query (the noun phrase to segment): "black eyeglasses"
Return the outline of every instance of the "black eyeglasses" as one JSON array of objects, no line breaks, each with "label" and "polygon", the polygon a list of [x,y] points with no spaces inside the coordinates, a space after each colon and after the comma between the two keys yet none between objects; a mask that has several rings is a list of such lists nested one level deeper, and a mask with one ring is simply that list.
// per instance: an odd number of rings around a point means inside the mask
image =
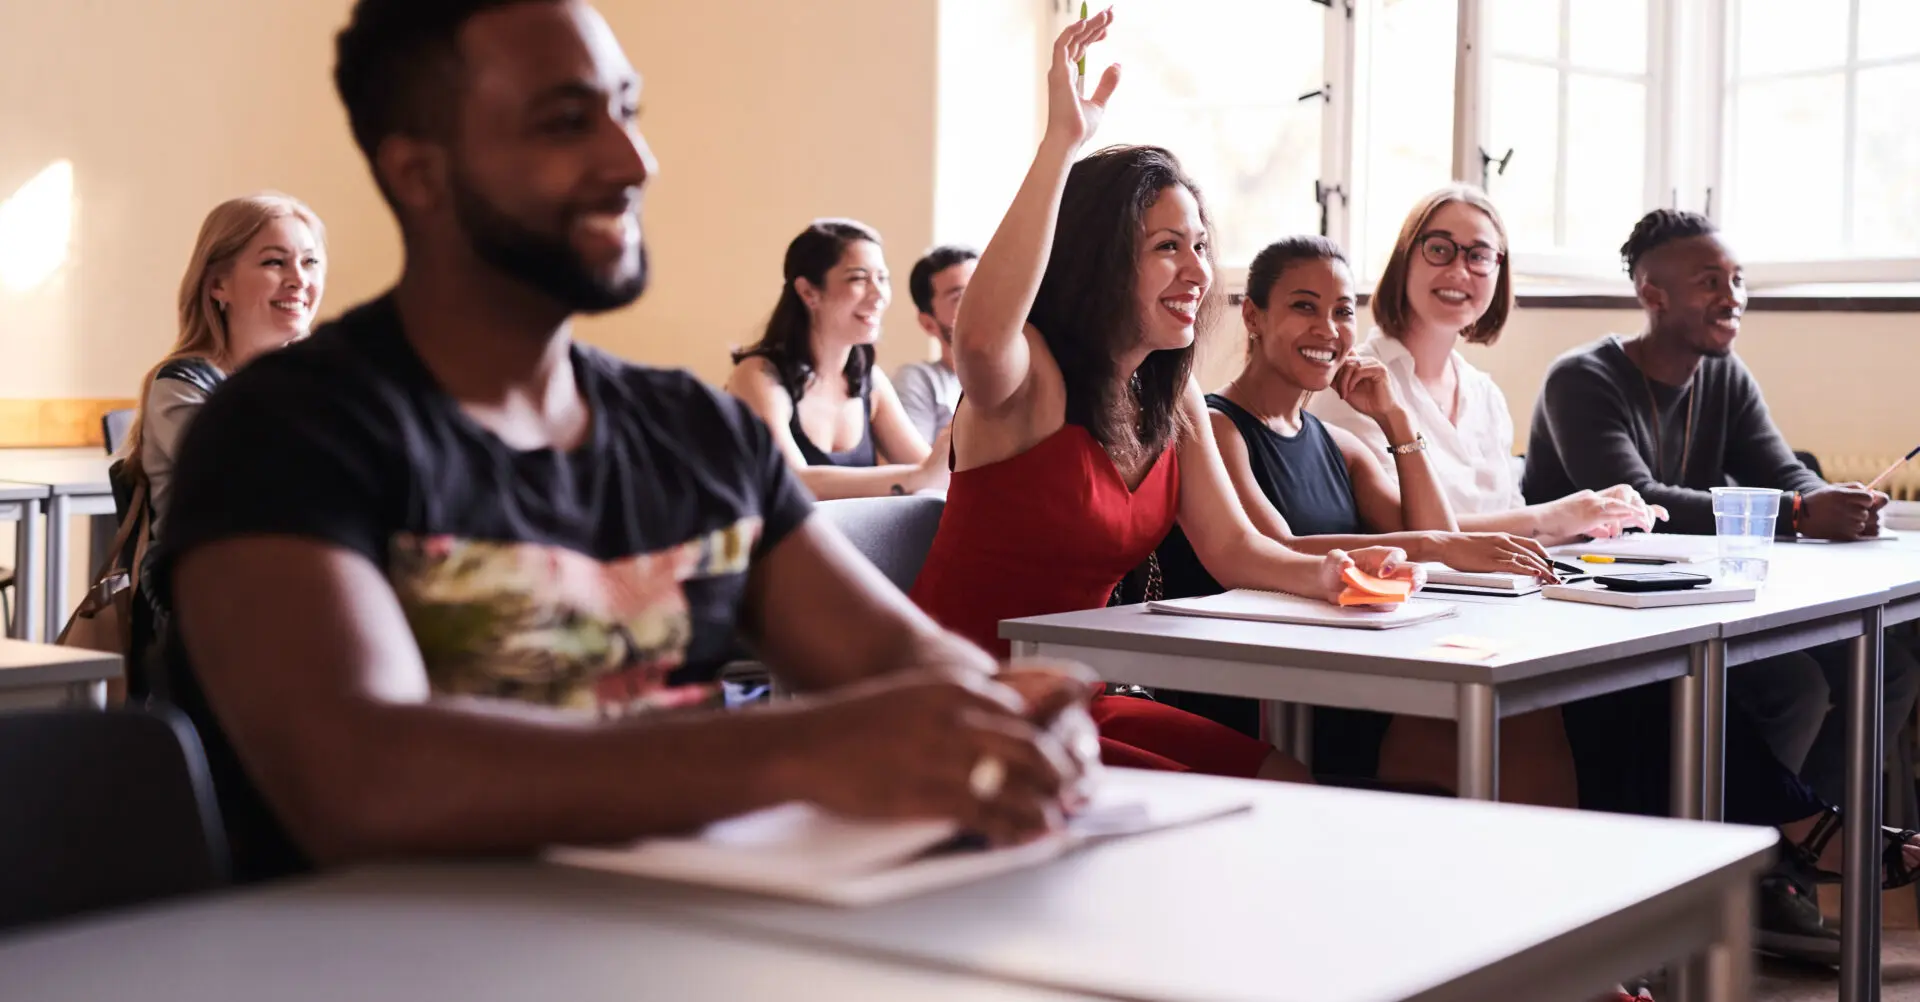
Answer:
[{"label": "black eyeglasses", "polygon": [[1426,262],[1436,267],[1445,267],[1451,263],[1464,251],[1467,270],[1475,275],[1486,276],[1493,275],[1505,259],[1505,254],[1481,243],[1464,246],[1442,233],[1429,233],[1420,237],[1418,242],[1421,255]]}]

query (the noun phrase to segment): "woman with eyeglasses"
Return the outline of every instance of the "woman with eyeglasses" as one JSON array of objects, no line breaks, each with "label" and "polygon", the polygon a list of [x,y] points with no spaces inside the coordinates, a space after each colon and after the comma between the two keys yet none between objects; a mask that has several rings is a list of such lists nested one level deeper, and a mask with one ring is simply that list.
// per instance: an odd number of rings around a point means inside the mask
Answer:
[{"label": "woman with eyeglasses", "polygon": [[[1452,184],[1420,199],[1407,217],[1370,303],[1377,329],[1353,354],[1382,361],[1395,391],[1411,413],[1414,439],[1389,443],[1379,422],[1358,412],[1337,394],[1317,394],[1308,409],[1326,424],[1348,430],[1377,455],[1390,460],[1400,450],[1422,447],[1463,531],[1512,533],[1552,545],[1589,537],[1612,537],[1630,528],[1649,529],[1665,512],[1644,502],[1633,489],[1622,484],[1600,492],[1584,491],[1530,507],[1523,501],[1513,461],[1514,428],[1505,397],[1490,376],[1468,363],[1455,349],[1460,340],[1487,346],[1496,342],[1514,305],[1504,224],[1491,201],[1477,188]],[[1395,465],[1384,462],[1383,473],[1396,478]]]}]

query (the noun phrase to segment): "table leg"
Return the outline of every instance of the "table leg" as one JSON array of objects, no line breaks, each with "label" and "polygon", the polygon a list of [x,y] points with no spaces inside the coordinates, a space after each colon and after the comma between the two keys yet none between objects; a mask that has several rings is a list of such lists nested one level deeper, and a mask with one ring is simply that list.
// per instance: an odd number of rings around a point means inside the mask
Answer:
[{"label": "table leg", "polygon": [[40,624],[43,581],[39,563],[42,559],[40,533],[41,503],[37,500],[22,502],[22,516],[16,526],[15,589],[14,619],[8,634],[15,639],[31,640],[36,637]]},{"label": "table leg", "polygon": [[1675,818],[1696,820],[1701,817],[1702,743],[1700,735],[1704,710],[1702,682],[1706,642],[1693,644],[1689,650],[1690,673],[1673,679],[1672,686],[1670,741],[1671,751],[1670,815]]},{"label": "table leg", "polygon": [[1287,749],[1293,758],[1310,769],[1312,765],[1312,706],[1298,703],[1288,704]]},{"label": "table leg", "polygon": [[1724,640],[1714,639],[1705,642],[1701,667],[1701,696],[1702,702],[1700,760],[1701,819],[1712,822],[1724,821],[1725,733],[1727,710],[1727,675]]},{"label": "table leg", "polygon": [[1752,945],[1753,901],[1754,887],[1751,881],[1735,881],[1721,899],[1719,913],[1720,928],[1716,939],[1703,954],[1704,982],[1701,997],[1708,1002],[1746,1002],[1752,997],[1753,961]]},{"label": "table leg", "polygon": [[107,683],[103,681],[74,682],[67,687],[67,705],[74,707],[104,710],[107,704]]},{"label": "table leg", "polygon": [[63,620],[68,611],[67,597],[68,561],[70,530],[70,498],[56,494],[49,498],[47,513],[46,578],[46,638],[50,640],[56,637],[64,624]]},{"label": "table leg", "polygon": [[1010,646],[1010,657],[1019,659],[1039,657],[1039,646],[1036,642],[1024,641],[1011,641]]},{"label": "table leg", "polygon": [[1839,999],[1843,1002],[1870,1002],[1880,995],[1880,867],[1882,810],[1883,734],[1883,608],[1875,607],[1862,614],[1863,635],[1849,642],[1849,674],[1846,695],[1846,720],[1849,750],[1846,764],[1841,959]]},{"label": "table leg", "polygon": [[1456,686],[1457,756],[1457,787],[1459,797],[1491,801],[1498,799],[1498,742],[1499,720],[1497,696],[1492,686],[1485,684],[1463,683]]}]

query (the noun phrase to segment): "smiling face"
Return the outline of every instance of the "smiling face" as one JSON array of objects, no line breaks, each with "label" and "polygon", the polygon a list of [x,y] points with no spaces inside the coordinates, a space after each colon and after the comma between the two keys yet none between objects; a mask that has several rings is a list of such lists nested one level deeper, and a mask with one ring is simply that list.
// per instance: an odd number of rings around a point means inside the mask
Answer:
[{"label": "smiling face", "polygon": [[449,154],[446,202],[472,253],[492,268],[544,294],[571,311],[595,312],[627,305],[644,290],[648,273],[639,212],[643,189],[656,167],[637,127],[640,81],[602,17],[585,3],[513,3],[476,14],[460,29],[459,48],[467,78],[460,110],[460,127]]},{"label": "smiling face", "polygon": [[240,362],[308,334],[324,290],[325,260],[317,238],[305,220],[289,213],[268,221],[226,268],[209,279],[208,292],[224,313],[228,344],[224,352],[229,361]]},{"label": "smiling face", "polygon": [[1143,215],[1143,230],[1136,262],[1136,307],[1143,344],[1149,351],[1184,348],[1194,342],[1196,320],[1202,300],[1211,285],[1212,269],[1206,254],[1209,239],[1197,200],[1187,188],[1177,185],[1163,189]]},{"label": "smiling face", "polygon": [[873,241],[856,239],[848,242],[839,260],[816,285],[803,277],[795,280],[795,286],[808,308],[812,319],[812,334],[817,345],[834,348],[871,344],[879,339],[882,317],[891,300],[890,276],[886,268],[882,248]]},{"label": "smiling face", "polygon": [[1742,267],[1730,247],[1716,233],[1678,239],[1654,250],[1642,265],[1646,278],[1641,295],[1650,315],[1650,330],[1706,357],[1723,357],[1731,352],[1748,298]]},{"label": "smiling face", "polygon": [[[1475,325],[1493,303],[1501,265],[1495,262],[1489,274],[1477,274],[1472,261],[1484,261],[1488,253],[1505,253],[1499,232],[1487,214],[1466,202],[1449,201],[1432,214],[1411,250],[1407,264],[1406,298],[1414,321],[1424,326],[1458,332]],[[1433,263],[1451,254],[1451,260],[1443,264]],[[1445,245],[1449,240],[1457,251]]]},{"label": "smiling face", "polygon": [[1356,293],[1348,266],[1335,258],[1299,261],[1284,267],[1268,292],[1266,309],[1260,309],[1250,297],[1242,301],[1242,315],[1252,339],[1255,359],[1293,384],[1311,392],[1326,389],[1355,342]]}]

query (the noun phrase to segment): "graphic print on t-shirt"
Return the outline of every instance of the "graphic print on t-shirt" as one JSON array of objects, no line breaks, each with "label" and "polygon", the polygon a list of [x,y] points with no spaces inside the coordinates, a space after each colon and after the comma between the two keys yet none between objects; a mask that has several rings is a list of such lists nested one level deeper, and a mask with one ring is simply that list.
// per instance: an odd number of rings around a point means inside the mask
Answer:
[{"label": "graphic print on t-shirt", "polygon": [[763,524],[758,517],[749,517],[667,549],[602,562],[570,549],[533,543],[472,540],[446,535],[396,534],[391,541],[388,575],[415,636],[435,694],[497,697],[591,711],[605,717],[716,702],[717,685],[667,686],[667,676],[684,663],[693,629],[684,584],[688,580],[745,573]]}]

